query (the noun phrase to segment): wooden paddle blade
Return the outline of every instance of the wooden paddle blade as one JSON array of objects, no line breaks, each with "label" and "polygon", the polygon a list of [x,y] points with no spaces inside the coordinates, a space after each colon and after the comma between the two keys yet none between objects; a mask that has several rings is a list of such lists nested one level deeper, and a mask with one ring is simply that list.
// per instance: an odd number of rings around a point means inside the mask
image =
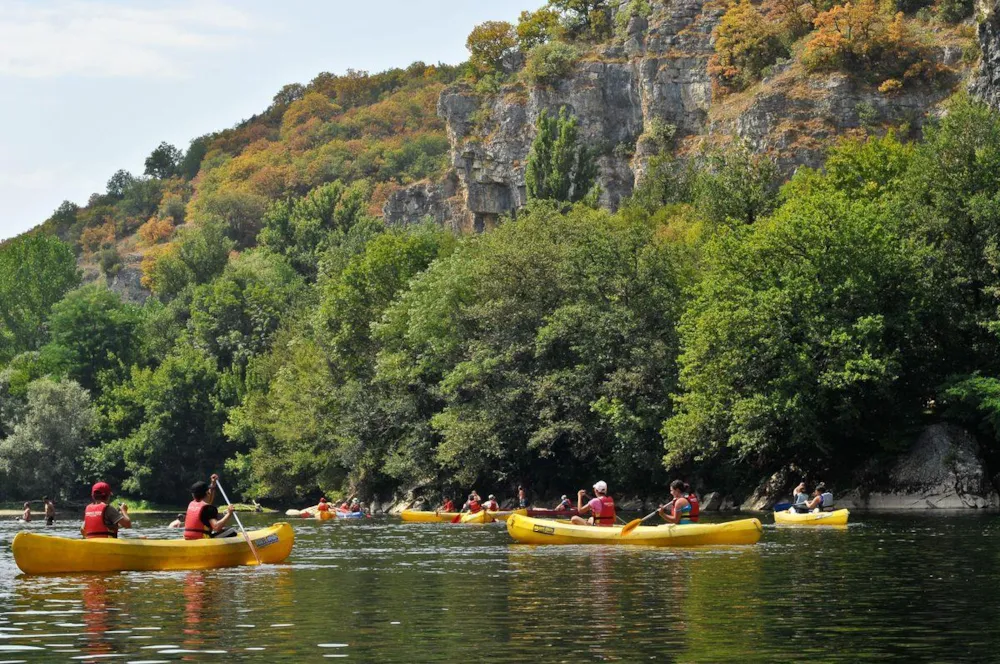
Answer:
[{"label": "wooden paddle blade", "polygon": [[620,536],[624,537],[629,535],[634,529],[642,523],[643,519],[635,519],[626,524],[622,529],[620,533]]}]

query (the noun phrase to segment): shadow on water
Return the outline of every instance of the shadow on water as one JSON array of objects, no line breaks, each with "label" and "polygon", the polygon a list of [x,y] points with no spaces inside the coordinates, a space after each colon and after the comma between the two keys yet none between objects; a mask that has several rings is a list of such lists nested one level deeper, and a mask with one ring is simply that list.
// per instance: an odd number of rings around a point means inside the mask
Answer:
[{"label": "shadow on water", "polygon": [[[502,527],[402,523],[391,518],[356,522],[295,522],[297,544],[288,565],[206,571],[39,577],[17,575],[8,547],[19,526],[0,522],[0,657],[0,661],[100,661],[117,657],[146,661],[315,661],[329,657],[381,662],[530,661],[673,661],[688,662],[816,660],[825,662],[993,660],[999,646],[994,590],[1000,580],[997,517],[935,518],[930,516],[861,515],[846,529],[767,528],[758,546],[684,550],[584,547],[532,547],[512,543]],[[176,537],[146,516],[141,531],[151,537]],[[54,532],[70,536],[75,524],[59,524]],[[256,515],[254,526],[275,520]]]}]

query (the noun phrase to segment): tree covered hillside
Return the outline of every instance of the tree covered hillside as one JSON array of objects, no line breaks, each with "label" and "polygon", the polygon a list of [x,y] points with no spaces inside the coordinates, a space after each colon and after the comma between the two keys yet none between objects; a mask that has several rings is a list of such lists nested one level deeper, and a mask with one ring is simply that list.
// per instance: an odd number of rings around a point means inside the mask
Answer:
[{"label": "tree covered hillside", "polygon": [[[120,172],[82,208],[65,203],[41,228],[0,247],[0,495],[20,499],[44,493],[81,497],[95,477],[149,500],[178,501],[189,482],[221,469],[244,497],[277,502],[325,493],[388,497],[413,488],[428,493],[477,487],[503,495],[524,483],[537,493],[565,492],[603,477],[616,493],[658,492],[673,475],[738,491],[784,465],[845,477],[861,467],[870,479],[930,421],[955,420],[978,432],[989,456],[1000,448],[997,401],[1000,390],[1000,114],[960,93],[920,136],[867,127],[833,143],[823,169],[801,169],[783,183],[774,158],[736,142],[691,161],[676,156],[670,126],[648,127],[651,155],[646,176],[617,212],[598,208],[594,150],[581,139],[572,113],[542,114],[529,157],[528,205],[487,233],[460,236],[431,222],[390,228],[376,215],[391,189],[446,173],[449,143],[434,107],[444,84],[462,78],[488,87],[513,39],[552,43],[587,44],[616,32],[607,3],[558,0],[514,30],[481,25],[470,39],[471,64],[455,68],[417,65],[376,75],[319,76],[307,86],[286,86],[266,112],[227,131],[196,139],[185,153],[164,144],[151,154],[143,177]],[[142,305],[124,301],[100,281],[83,285],[79,268],[97,262],[109,277],[137,255],[151,296]]]}]

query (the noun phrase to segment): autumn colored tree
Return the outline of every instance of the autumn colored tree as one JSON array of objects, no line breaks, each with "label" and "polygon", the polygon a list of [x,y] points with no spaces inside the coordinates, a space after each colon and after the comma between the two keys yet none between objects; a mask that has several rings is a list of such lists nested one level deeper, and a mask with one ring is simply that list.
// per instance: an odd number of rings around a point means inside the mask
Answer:
[{"label": "autumn colored tree", "polygon": [[729,8],[715,30],[715,52],[709,61],[708,72],[713,77],[717,90],[724,93],[743,89],[759,79],[765,68],[773,64],[778,58],[787,56],[788,52],[780,37],[778,28],[767,20],[749,0],[742,0]]},{"label": "autumn colored tree", "polygon": [[504,58],[518,46],[518,38],[514,28],[511,24],[505,21],[487,21],[475,27],[469,35],[466,42],[466,47],[470,53],[470,63],[480,76],[503,73],[504,67]]}]

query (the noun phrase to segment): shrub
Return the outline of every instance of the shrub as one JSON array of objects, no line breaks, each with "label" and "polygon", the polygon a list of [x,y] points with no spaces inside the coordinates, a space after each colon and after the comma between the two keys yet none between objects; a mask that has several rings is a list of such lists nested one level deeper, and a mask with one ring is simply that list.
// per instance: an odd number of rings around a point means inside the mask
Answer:
[{"label": "shrub", "polygon": [[537,86],[551,85],[569,74],[578,60],[579,56],[577,49],[570,45],[562,42],[552,42],[539,45],[532,49],[528,56],[524,72],[524,77],[529,84]]},{"label": "shrub", "polygon": [[144,224],[139,228],[138,233],[141,243],[146,246],[152,246],[170,238],[173,232],[174,226],[169,220],[152,217]]},{"label": "shrub", "polygon": [[974,8],[972,0],[938,0],[935,9],[936,15],[942,20],[948,22],[957,23],[971,16]]},{"label": "shrub", "polygon": [[633,17],[649,17],[652,13],[652,9],[649,0],[630,0],[624,7],[619,10],[615,17],[615,35],[622,39],[626,37],[629,23]]},{"label": "shrub", "polygon": [[709,61],[708,72],[714,78],[716,89],[723,93],[742,90],[760,78],[764,69],[775,62],[778,58],[788,56],[788,51],[781,39],[778,28],[772,24],[747,0],[743,0],[730,8],[722,18],[715,32],[715,52]]}]

